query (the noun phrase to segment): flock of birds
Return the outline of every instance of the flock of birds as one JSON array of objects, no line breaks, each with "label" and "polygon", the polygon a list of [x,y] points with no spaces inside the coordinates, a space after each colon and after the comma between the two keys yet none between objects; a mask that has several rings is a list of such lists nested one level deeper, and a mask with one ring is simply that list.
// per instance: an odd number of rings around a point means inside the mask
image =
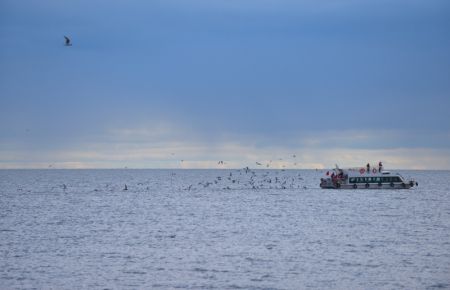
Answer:
[{"label": "flock of birds", "polygon": [[[248,168],[248,166],[244,168],[224,171],[222,175],[219,175],[212,179],[195,182],[183,187],[184,190],[196,190],[209,188],[210,189],[232,190],[233,189],[296,189],[301,188],[306,189],[307,187],[302,184],[303,178],[299,172],[285,172],[287,167],[297,166],[296,157],[298,157],[294,154],[287,159],[279,158],[275,161],[271,160],[266,162],[255,162],[255,169]],[[221,169],[228,163],[220,159],[217,163],[218,168]],[[171,179],[177,174],[171,173]],[[186,160],[180,160],[182,165]],[[170,154],[173,156],[176,154],[172,153]]]},{"label": "flock of birds", "polygon": [[[285,172],[285,170],[253,170],[248,167],[236,170],[223,170],[222,175],[218,175],[214,178],[207,180],[196,181],[188,185],[180,184],[178,190],[193,191],[197,191],[206,189],[217,190],[249,190],[272,189],[282,190],[289,189],[307,189],[306,185],[302,185],[304,179],[299,172],[291,171]],[[151,187],[141,182],[130,186],[125,184],[121,191],[127,191],[130,189],[134,191],[145,191],[150,190]],[[170,178],[171,187],[173,187],[173,179],[177,174],[171,171]],[[117,191],[108,184],[106,185],[107,191]],[[69,186],[62,184],[63,191],[69,190]],[[97,188],[93,191],[103,191]]]},{"label": "flock of birds", "polygon": [[244,167],[246,168],[230,171],[223,175],[219,175],[212,179],[191,184],[190,184],[182,189],[189,191],[209,188],[211,189],[232,190],[252,189],[256,190],[263,189],[297,189],[301,188],[306,189],[306,186],[302,185],[303,178],[300,173],[285,174],[285,169],[268,171],[264,170],[253,170],[248,167]]},{"label": "flock of birds", "polygon": [[[210,176],[208,180],[195,181],[196,177],[190,179],[191,183],[187,185],[183,185],[178,182],[174,183],[178,185],[180,190],[195,191],[204,189],[227,190],[242,190],[277,189],[281,190],[288,189],[308,189],[304,184],[304,179],[299,171],[286,171],[286,163],[282,164],[270,161],[264,165],[262,162],[255,162],[256,168],[252,169],[248,166],[241,169],[228,169],[213,171],[221,174],[214,177]],[[134,190],[149,190],[150,186],[144,186],[144,183],[139,183],[130,186]],[[179,174],[172,171],[170,173],[170,186],[173,187],[174,179]],[[217,162],[219,169],[227,163],[221,160]],[[130,184],[124,184],[122,191],[128,191]],[[62,184],[62,188],[65,192],[69,187],[65,184]],[[266,169],[273,165],[274,168]],[[297,164],[296,161],[290,164]],[[110,190],[115,190],[108,186]],[[291,156],[295,158],[296,154]],[[283,160],[281,157],[277,160]],[[198,175],[201,179],[201,174]],[[163,187],[163,184],[158,185]],[[98,189],[93,191],[99,191]]]}]

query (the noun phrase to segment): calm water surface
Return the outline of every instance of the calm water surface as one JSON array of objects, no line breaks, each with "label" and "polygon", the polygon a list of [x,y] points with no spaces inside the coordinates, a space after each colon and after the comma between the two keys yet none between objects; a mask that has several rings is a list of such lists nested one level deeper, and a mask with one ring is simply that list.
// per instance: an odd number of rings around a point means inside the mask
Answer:
[{"label": "calm water surface", "polygon": [[410,190],[320,190],[318,186],[322,171],[274,171],[260,170],[253,173],[231,170],[0,170],[0,289],[29,288],[71,289],[76,288],[103,289],[107,288],[200,289],[298,289],[311,288],[366,289],[423,289],[450,288],[450,171],[403,171],[404,176],[416,177],[420,186]]}]

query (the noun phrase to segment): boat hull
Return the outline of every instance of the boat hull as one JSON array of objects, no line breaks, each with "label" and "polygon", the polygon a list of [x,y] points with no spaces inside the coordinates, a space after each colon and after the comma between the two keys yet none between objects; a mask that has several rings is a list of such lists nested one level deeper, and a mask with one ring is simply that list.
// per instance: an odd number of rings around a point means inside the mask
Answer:
[{"label": "boat hull", "polygon": [[321,184],[320,187],[324,189],[409,189],[415,186],[413,185],[415,184],[399,183],[397,184],[380,184],[382,185],[376,184],[341,184],[337,185],[331,184]]}]

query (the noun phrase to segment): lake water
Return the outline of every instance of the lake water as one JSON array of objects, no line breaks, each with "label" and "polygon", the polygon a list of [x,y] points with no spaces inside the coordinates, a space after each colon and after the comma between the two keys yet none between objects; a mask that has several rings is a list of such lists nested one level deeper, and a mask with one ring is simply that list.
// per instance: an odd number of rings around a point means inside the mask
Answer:
[{"label": "lake water", "polygon": [[410,190],[321,190],[318,185],[324,171],[304,170],[259,170],[254,173],[234,170],[129,170],[0,170],[0,289],[31,288],[71,289],[76,288],[103,289],[111,288],[132,289],[303,289],[307,288],[370,289],[430,289],[450,287],[450,171],[402,171],[402,175],[414,177],[420,185]]}]

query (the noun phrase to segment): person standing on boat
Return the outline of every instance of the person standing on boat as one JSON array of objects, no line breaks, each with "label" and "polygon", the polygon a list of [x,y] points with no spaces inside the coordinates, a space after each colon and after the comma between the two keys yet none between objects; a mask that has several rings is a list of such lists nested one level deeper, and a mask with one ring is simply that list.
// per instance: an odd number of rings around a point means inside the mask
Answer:
[{"label": "person standing on boat", "polygon": [[331,177],[332,183],[335,184],[336,184],[336,181],[337,177],[335,173],[333,172],[332,171]]},{"label": "person standing on boat", "polygon": [[381,172],[383,167],[381,160],[378,165],[379,166],[379,170],[377,171]]},{"label": "person standing on boat", "polygon": [[367,168],[367,172],[369,175],[370,171],[370,165],[368,162],[366,166]]}]

